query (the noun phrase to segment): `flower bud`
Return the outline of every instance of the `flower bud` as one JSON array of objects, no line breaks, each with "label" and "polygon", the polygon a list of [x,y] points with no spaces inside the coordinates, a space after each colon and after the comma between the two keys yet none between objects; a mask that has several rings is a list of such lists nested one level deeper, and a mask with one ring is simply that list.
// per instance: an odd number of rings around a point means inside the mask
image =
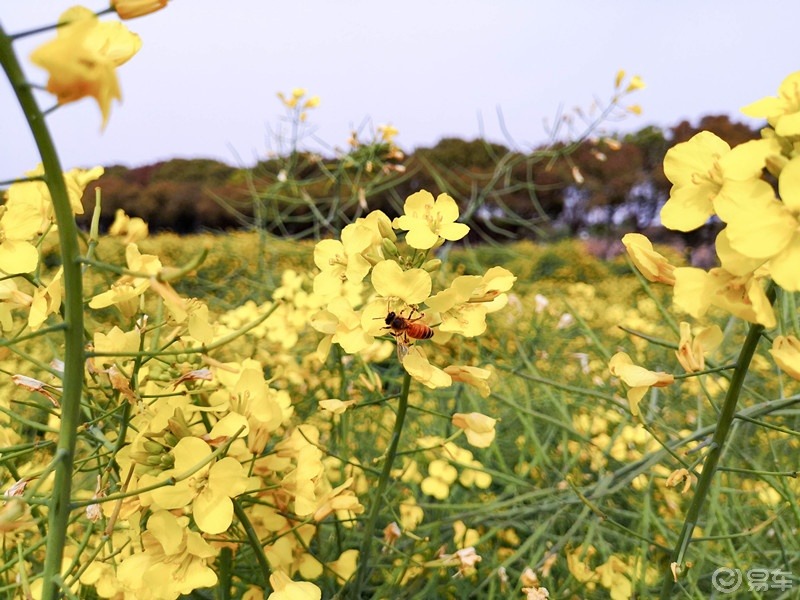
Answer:
[{"label": "flower bud", "polygon": [[381,244],[386,258],[398,258],[399,254],[398,250],[395,244],[391,239],[387,238],[383,238]]},{"label": "flower bud", "polygon": [[131,457],[134,461],[140,464],[145,464],[151,455],[145,452],[132,452]]},{"label": "flower bud", "polygon": [[380,234],[383,238],[391,240],[392,242],[396,242],[397,238],[395,231],[392,227],[391,222],[387,219],[378,218],[377,223],[378,229]]},{"label": "flower bud", "polygon": [[442,260],[436,258],[429,260],[423,264],[421,268],[426,271],[432,273],[436,271],[440,268],[442,264]]},{"label": "flower bud", "polygon": [[167,4],[168,0],[112,0],[112,5],[121,19],[129,19],[146,15],[164,8]]},{"label": "flower bud", "polygon": [[766,157],[766,167],[768,171],[772,175],[777,178],[780,174],[784,166],[789,162],[788,158],[781,154],[774,154]]},{"label": "flower bud", "polygon": [[146,440],[142,443],[145,450],[151,454],[161,454],[165,448],[160,444],[151,440]]},{"label": "flower bud", "polygon": [[184,416],[181,410],[177,409],[172,418],[168,419],[168,428],[179,440],[185,437],[189,437],[192,435]]}]

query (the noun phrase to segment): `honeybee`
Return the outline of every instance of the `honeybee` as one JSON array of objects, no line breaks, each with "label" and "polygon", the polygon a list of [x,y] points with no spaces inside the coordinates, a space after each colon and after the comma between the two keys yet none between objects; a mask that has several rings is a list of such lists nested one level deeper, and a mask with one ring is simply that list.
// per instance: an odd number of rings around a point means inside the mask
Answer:
[{"label": "honeybee", "polygon": [[417,318],[412,318],[413,314],[418,311],[412,306],[409,317],[405,317],[401,314],[390,310],[385,318],[386,327],[382,329],[388,329],[390,334],[396,338],[398,357],[401,361],[407,353],[412,340],[419,340],[430,339],[434,334],[434,330],[429,326],[423,323],[419,322],[424,316],[421,312]]}]

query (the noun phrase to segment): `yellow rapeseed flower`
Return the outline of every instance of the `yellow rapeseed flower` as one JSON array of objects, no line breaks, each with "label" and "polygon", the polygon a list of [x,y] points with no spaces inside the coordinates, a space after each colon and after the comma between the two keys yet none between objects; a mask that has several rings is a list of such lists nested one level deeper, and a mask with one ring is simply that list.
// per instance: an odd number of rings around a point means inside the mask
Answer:
[{"label": "yellow rapeseed flower", "polygon": [[747,258],[769,260],[768,268],[770,274],[777,284],[789,291],[800,291],[800,208],[800,156],[789,161],[783,168],[779,177],[779,191],[782,202],[775,198],[771,189],[769,194],[751,198],[730,218],[726,229],[731,248]]},{"label": "yellow rapeseed flower", "polygon": [[629,388],[627,393],[631,414],[636,417],[639,413],[638,404],[650,387],[664,387],[674,382],[674,376],[668,373],[651,371],[634,364],[629,355],[623,352],[617,352],[609,362],[609,370],[611,374],[621,379]]},{"label": "yellow rapeseed flower", "polygon": [[428,476],[421,483],[421,488],[422,492],[440,500],[445,500],[449,495],[451,485],[455,482],[458,477],[457,469],[448,462],[441,459],[433,459],[428,466]]},{"label": "yellow rapeseed flower", "polygon": [[771,194],[771,187],[760,178],[767,156],[778,151],[777,141],[764,139],[747,142],[732,149],[726,142],[711,132],[702,131],[687,141],[670,148],[664,159],[664,173],[673,185],[669,199],[660,212],[663,226],[673,230],[690,231],[703,225],[712,215],[717,214],[724,221],[728,221],[728,215],[739,206],[748,203],[752,197]]},{"label": "yellow rapeseed flower", "polygon": [[746,106],[741,109],[742,113],[748,116],[758,118],[765,118],[779,136],[793,136],[800,135],[800,71],[788,75],[780,85],[777,97],[765,97]]},{"label": "yellow rapeseed flower", "polygon": [[454,426],[463,430],[470,445],[480,448],[486,448],[490,446],[494,439],[496,434],[495,427],[497,420],[477,412],[470,413],[454,413],[451,420]]},{"label": "yellow rapeseed flower", "polygon": [[648,281],[657,282],[673,285],[675,281],[673,273],[675,268],[666,258],[655,250],[647,237],[638,233],[630,233],[623,236],[622,241],[631,260],[640,272]]},{"label": "yellow rapeseed flower", "polygon": [[118,22],[101,22],[91,10],[78,6],[69,9],[60,16],[59,23],[67,23],[58,28],[57,37],[36,49],[31,55],[31,61],[50,72],[47,89],[57,97],[59,104],[65,104],[89,96],[95,98],[101,110],[103,127],[107,124],[112,100],[121,98],[115,69],[129,60],[141,48],[141,39]]},{"label": "yellow rapeseed flower", "polygon": [[448,387],[452,384],[452,378],[444,371],[429,363],[427,359],[421,350],[416,346],[412,346],[407,354],[403,357],[402,362],[404,368],[413,378],[428,387],[433,389],[437,388]]},{"label": "yellow rapeseed flower", "polygon": [[145,238],[149,235],[149,229],[147,223],[139,217],[131,217],[126,214],[124,210],[120,208],[115,211],[115,219],[109,228],[108,235],[113,236],[125,236],[123,242],[126,244],[138,242]]},{"label": "yellow rapeseed flower", "polygon": [[13,184],[6,193],[6,202],[0,209],[0,272],[7,274],[29,273],[35,269],[38,264],[39,258],[38,250],[29,240],[33,239],[40,231],[41,222],[38,195],[29,182],[22,184]]},{"label": "yellow rapeseed flower", "polygon": [[445,193],[440,194],[435,201],[432,194],[424,189],[409,196],[406,200],[404,206],[404,215],[395,219],[393,223],[395,229],[407,230],[406,241],[413,248],[425,250],[432,248],[438,243],[440,239],[452,241],[458,240],[466,236],[470,228],[464,224],[454,222],[458,219],[459,213],[458,206],[453,198]]},{"label": "yellow rapeseed flower", "polygon": [[722,330],[716,325],[703,328],[693,337],[690,324],[686,322],[680,322],[680,340],[676,356],[687,373],[691,373],[704,370],[705,366],[705,354],[712,352],[719,346],[723,338]]},{"label": "yellow rapeseed flower", "polygon": [[182,594],[189,594],[195,589],[215,586],[218,580],[215,573],[208,564],[216,555],[216,551],[199,533],[188,528],[188,518],[176,516],[165,510],[157,510],[147,519],[147,531],[141,535],[141,543],[135,546],[144,550],[134,552],[122,560],[117,570],[117,578],[123,584],[126,591],[136,597],[153,597],[153,590],[158,590],[160,598],[175,598]]},{"label": "yellow rapeseed flower", "polygon": [[741,276],[735,275],[722,268],[714,268],[707,272],[701,269],[690,267],[675,268],[675,285],[673,299],[674,305],[695,318],[702,318],[711,306],[715,306],[752,323],[758,323],[768,328],[776,327],[776,320],[773,308],[764,290],[762,282],[766,274],[763,270]]},{"label": "yellow rapeseed flower", "polygon": [[112,0],[110,3],[121,19],[129,19],[134,18],[152,13],[165,8],[169,0]]},{"label": "yellow rapeseed flower", "polygon": [[786,373],[793,378],[800,380],[800,340],[794,336],[791,335],[787,336],[777,336],[774,341],[770,353],[778,366]]},{"label": "yellow rapeseed flower", "polygon": [[269,577],[270,585],[274,591],[267,596],[267,600],[320,600],[321,596],[321,590],[315,584],[308,582],[298,582],[292,581],[288,574],[278,570],[272,572]]},{"label": "yellow rapeseed flower", "polygon": [[372,270],[371,281],[376,292],[383,298],[396,298],[408,305],[418,305],[427,300],[432,288],[431,274],[422,269],[416,268],[403,270],[397,262],[392,260],[384,260],[375,265]]}]

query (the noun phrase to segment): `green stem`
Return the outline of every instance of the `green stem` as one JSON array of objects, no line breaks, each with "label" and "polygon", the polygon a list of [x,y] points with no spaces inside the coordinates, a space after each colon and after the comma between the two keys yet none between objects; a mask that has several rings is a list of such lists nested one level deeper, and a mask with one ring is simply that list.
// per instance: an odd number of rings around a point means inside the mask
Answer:
[{"label": "green stem", "polygon": [[219,581],[217,587],[217,600],[230,600],[231,597],[230,590],[232,582],[232,550],[227,547],[221,549],[218,562],[219,568]]},{"label": "green stem", "polygon": [[355,587],[352,592],[351,597],[355,599],[360,598],[361,591],[369,575],[370,569],[370,554],[378,518],[382,508],[384,508],[383,496],[388,484],[395,459],[408,407],[408,400],[411,378],[410,374],[405,372],[400,395],[396,418],[389,447],[385,455],[383,468],[379,478],[378,483],[368,517],[362,540],[359,556],[359,564],[355,582]]},{"label": "green stem", "polygon": [[[692,540],[692,534],[698,522],[699,516],[710,490],[711,484],[715,473],[735,416],[739,397],[748,369],[764,327],[757,324],[751,324],[740,353],[730,383],[703,466],[692,501],[685,518],[683,527],[673,551],[671,562],[682,568],[685,555]],[[665,575],[660,596],[661,600],[666,600],[670,597],[675,582],[670,565]],[[769,289],[770,299],[774,301],[774,290]]]},{"label": "green stem", "polygon": [[63,267],[63,277],[65,292],[63,303],[65,331],[63,390],[61,398],[61,423],[56,456],[61,457],[56,466],[53,493],[48,512],[48,538],[44,564],[42,600],[53,600],[59,596],[59,586],[55,583],[59,574],[66,539],[72,482],[72,471],[80,414],[80,404],[84,371],[84,319],[82,301],[82,280],[77,229],[63,176],[63,171],[51,136],[42,113],[26,80],[9,38],[0,26],[0,61],[26,118],[43,163],[46,183],[51,196],[58,231]]},{"label": "green stem", "polygon": [[265,555],[263,546],[254,527],[250,521],[239,498],[232,498],[234,512],[245,532],[247,538],[264,579],[265,588],[271,571],[269,564]]}]

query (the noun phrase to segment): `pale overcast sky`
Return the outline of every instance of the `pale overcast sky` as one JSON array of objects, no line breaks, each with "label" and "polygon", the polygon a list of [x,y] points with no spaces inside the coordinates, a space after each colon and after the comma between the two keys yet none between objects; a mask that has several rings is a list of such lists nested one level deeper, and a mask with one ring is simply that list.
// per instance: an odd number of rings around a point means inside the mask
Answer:
[{"label": "pale overcast sky", "polygon": [[[374,125],[389,123],[401,130],[397,142],[405,149],[434,144],[444,136],[484,137],[505,143],[497,115],[501,111],[508,131],[522,150],[547,140],[544,125],[560,108],[589,107],[593,98],[608,99],[617,69],[642,76],[648,87],[630,99],[642,105],[644,115],[627,120],[618,127],[629,131],[651,123],[664,126],[714,113],[736,114],[741,105],[775,93],[783,77],[800,68],[797,46],[800,3],[774,0],[573,1],[565,0],[407,0],[398,3],[369,0],[302,0],[275,2],[264,0],[173,0],[164,11],[126,23],[144,40],[141,52],[118,70],[124,102],[113,106],[108,127],[101,134],[99,109],[90,98],[61,108],[49,117],[64,167],[122,164],[136,166],[174,157],[207,157],[249,166],[276,146],[268,131],[276,128],[284,111],[275,94],[299,86],[322,98],[321,106],[308,116],[317,136],[333,147],[344,147],[350,131],[367,120]],[[7,82],[0,84],[0,180],[16,177],[39,161]],[[4,0],[0,5],[0,24],[9,33],[52,22],[73,0]],[[31,49],[55,35],[51,31],[16,43],[31,80],[44,85],[47,74],[27,61]],[[88,0],[84,4],[97,11],[107,4]],[[52,99],[42,95],[42,106],[51,106]]]}]

